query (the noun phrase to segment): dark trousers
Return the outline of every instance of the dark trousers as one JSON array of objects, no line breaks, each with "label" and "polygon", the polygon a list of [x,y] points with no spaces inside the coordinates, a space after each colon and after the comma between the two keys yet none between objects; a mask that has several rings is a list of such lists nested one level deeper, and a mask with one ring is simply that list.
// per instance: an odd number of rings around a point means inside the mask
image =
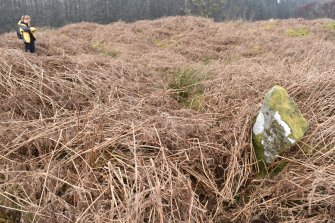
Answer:
[{"label": "dark trousers", "polygon": [[28,51],[31,53],[35,53],[35,41],[31,41],[31,43],[24,43],[25,45],[25,52],[29,52]]}]

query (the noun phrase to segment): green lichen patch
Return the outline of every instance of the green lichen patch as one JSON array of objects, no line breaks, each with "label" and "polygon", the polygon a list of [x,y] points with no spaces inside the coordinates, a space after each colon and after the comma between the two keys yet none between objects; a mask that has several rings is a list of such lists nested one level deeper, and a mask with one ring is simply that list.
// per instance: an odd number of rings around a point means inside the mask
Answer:
[{"label": "green lichen patch", "polygon": [[263,139],[264,141],[264,134],[259,134],[257,135],[253,135],[253,143],[255,151],[256,156],[258,160],[264,160],[264,148],[262,144],[261,143]]},{"label": "green lichen patch", "polygon": [[255,153],[256,157],[258,161],[257,166],[258,164],[258,171],[261,176],[264,176],[266,173],[266,166],[264,160],[265,160],[264,153],[264,148],[261,142],[264,138],[264,135],[262,134],[254,135],[253,133],[252,138],[252,140]]},{"label": "green lichen patch", "polygon": [[272,90],[271,96],[269,95],[266,99],[269,106],[273,111],[277,111],[280,115],[282,120],[289,126],[291,130],[291,134],[289,136],[296,140],[300,140],[303,136],[308,127],[308,123],[301,113],[295,102],[291,99],[287,92],[283,87],[279,86],[275,86]]}]

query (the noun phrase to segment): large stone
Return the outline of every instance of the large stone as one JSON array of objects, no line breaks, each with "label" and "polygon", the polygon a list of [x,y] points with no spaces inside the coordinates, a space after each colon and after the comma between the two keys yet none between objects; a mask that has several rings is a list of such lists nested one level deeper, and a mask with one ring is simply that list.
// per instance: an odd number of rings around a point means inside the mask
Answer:
[{"label": "large stone", "polygon": [[266,95],[262,106],[254,122],[252,131],[253,133],[253,143],[256,155],[259,160],[263,160],[265,164],[271,164],[276,157],[297,143],[304,135],[308,127],[308,124],[295,103],[289,96],[286,90],[282,87],[278,86],[274,86]]}]

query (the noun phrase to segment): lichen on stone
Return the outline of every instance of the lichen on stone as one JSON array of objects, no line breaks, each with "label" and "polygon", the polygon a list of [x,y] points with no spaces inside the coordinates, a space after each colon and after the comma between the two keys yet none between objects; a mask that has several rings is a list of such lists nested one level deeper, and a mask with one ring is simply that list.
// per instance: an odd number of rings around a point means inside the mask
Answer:
[{"label": "lichen on stone", "polygon": [[292,134],[294,139],[299,139],[303,137],[305,132],[308,128],[308,124],[304,117],[302,115],[299,109],[294,101],[289,96],[287,92],[284,88],[279,86],[275,86],[274,89],[276,89],[273,93],[269,99],[268,103],[271,109],[279,112],[281,116],[283,121],[284,121],[290,126],[292,130]]},{"label": "lichen on stone", "polygon": [[265,122],[263,113],[262,112],[261,110],[258,115],[255,123],[253,127],[253,132],[256,136],[257,135],[263,132],[264,130],[264,122]]},{"label": "lichen on stone", "polygon": [[275,86],[265,95],[263,104],[254,122],[253,131],[253,143],[256,155],[258,160],[262,160],[266,164],[271,164],[275,158],[298,142],[303,136],[307,129],[308,125],[294,101],[290,98],[287,92],[283,87]]}]

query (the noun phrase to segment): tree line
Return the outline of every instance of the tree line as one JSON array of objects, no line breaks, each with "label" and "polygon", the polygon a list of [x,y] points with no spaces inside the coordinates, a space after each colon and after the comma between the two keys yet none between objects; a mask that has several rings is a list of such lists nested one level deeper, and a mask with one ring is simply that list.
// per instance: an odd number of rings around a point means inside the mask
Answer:
[{"label": "tree line", "polygon": [[144,19],[153,19],[165,16],[188,15],[194,15],[214,18],[218,21],[239,19],[248,20],[260,20],[274,18],[279,18],[302,17],[310,19],[324,17],[335,18],[335,0],[320,0],[316,1],[310,0],[0,0],[0,32],[3,32],[15,29],[15,25],[21,15],[27,14],[31,15],[38,26],[43,26],[58,27],[66,24],[84,21],[101,23],[104,24],[122,20],[127,22]]}]

